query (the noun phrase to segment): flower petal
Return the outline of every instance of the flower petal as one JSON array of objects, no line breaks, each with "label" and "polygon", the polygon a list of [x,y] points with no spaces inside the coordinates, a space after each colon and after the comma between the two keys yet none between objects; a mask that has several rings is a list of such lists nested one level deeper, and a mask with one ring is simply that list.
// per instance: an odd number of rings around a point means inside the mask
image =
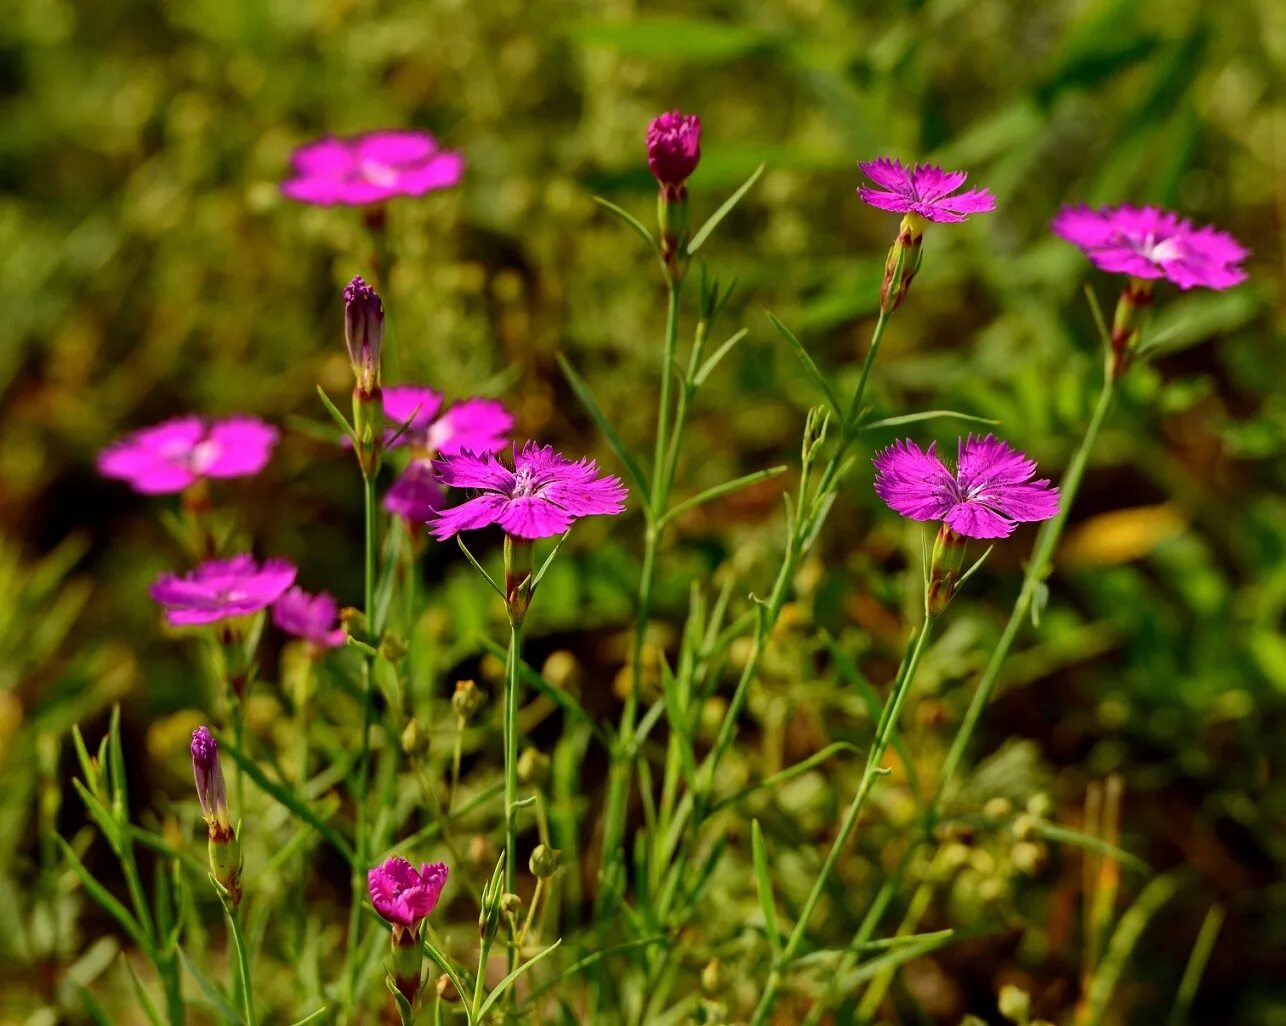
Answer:
[{"label": "flower petal", "polygon": [[509,503],[505,496],[493,493],[486,493],[449,509],[437,511],[429,522],[431,532],[437,540],[443,541],[462,531],[482,528],[497,522]]},{"label": "flower petal", "polygon": [[865,175],[884,189],[909,198],[913,189],[911,170],[902,166],[900,161],[885,156],[872,161],[862,161],[857,165]]},{"label": "flower petal", "polygon": [[433,468],[443,486],[470,489],[481,489],[500,493],[506,496],[512,493],[514,485],[514,473],[490,453],[476,454],[468,450],[463,450],[456,454],[446,455],[433,462]]},{"label": "flower petal", "polygon": [[942,518],[948,526],[963,536],[978,539],[988,539],[1009,537],[1016,525],[991,509],[974,502],[961,502],[951,508]]},{"label": "flower petal", "polygon": [[555,536],[564,533],[572,523],[573,516],[547,499],[537,496],[520,496],[507,502],[496,521],[507,534],[524,539],[533,540]]},{"label": "flower petal", "polygon": [[428,429],[426,448],[447,455],[453,455],[465,450],[475,453],[486,453],[501,450],[507,445],[507,437],[513,426],[513,417],[501,402],[490,399],[472,398],[453,405]]},{"label": "flower petal", "polygon": [[215,422],[210,428],[208,440],[216,455],[204,471],[205,476],[216,478],[227,478],[257,474],[267,465],[279,436],[276,428],[257,418],[238,416]]},{"label": "flower petal", "polygon": [[895,512],[918,521],[941,520],[958,500],[954,477],[936,454],[936,443],[923,452],[913,441],[904,440],[895,443],[875,456],[873,460],[877,473],[874,486],[877,493]]}]

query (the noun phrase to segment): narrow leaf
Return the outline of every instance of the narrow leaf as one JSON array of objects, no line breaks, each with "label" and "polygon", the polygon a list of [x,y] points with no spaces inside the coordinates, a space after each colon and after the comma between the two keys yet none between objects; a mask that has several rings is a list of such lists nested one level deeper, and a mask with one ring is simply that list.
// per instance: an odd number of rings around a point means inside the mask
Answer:
[{"label": "narrow leaf", "polygon": [[[526,663],[520,660],[519,671],[522,681],[552,700],[571,716],[590,727],[601,742],[610,749],[611,743],[606,733],[593,717],[577,701],[571,694],[555,685]],[[507,649],[489,638],[481,635],[476,639],[480,645],[499,660],[504,661],[508,656]]]},{"label": "narrow leaf", "polygon": [[843,422],[844,414],[840,400],[799,339],[774,315],[770,311],[766,311],[769,318],[782,337],[791,345],[813,384],[821,392],[837,419]]},{"label": "narrow leaf", "polygon": [[685,513],[715,499],[741,490],[784,473],[788,468],[785,464],[751,473],[708,489],[674,506],[659,519],[658,526],[664,526]]},{"label": "narrow leaf", "polygon": [[128,956],[122,953],[120,959],[125,966],[131,979],[135,994],[149,1021],[155,1026],[164,1026],[164,1020],[151,997],[144,986]]},{"label": "narrow leaf", "polygon": [[317,392],[321,399],[323,404],[343,433],[355,446],[359,443],[354,429],[347,419],[334,404],[319,383],[317,387]]},{"label": "narrow leaf", "polygon": [[571,387],[605,438],[643,499],[642,507],[647,517],[651,517],[651,506],[649,488],[644,474],[639,463],[616,433],[601,410],[588,386],[562,354],[558,354],[558,362]]},{"label": "narrow leaf", "polygon": [[1084,286],[1084,292],[1102,342],[1105,348],[1110,348],[1111,338],[1104,315],[1096,294],[1090,284],[1086,282]]},{"label": "narrow leaf", "polygon": [[303,1026],[321,1018],[328,1011],[328,1006],[323,1006],[308,1015],[302,1019],[296,1022],[291,1026]]},{"label": "narrow leaf", "polygon": [[760,824],[758,819],[752,819],[752,853],[755,867],[757,888],[769,944],[775,958],[781,950],[781,939],[776,917],[776,910],[770,870]]},{"label": "narrow leaf", "polygon": [[783,770],[766,777],[755,783],[716,803],[711,809],[711,814],[736,804],[758,791],[769,789],[802,775],[843,750],[860,756],[861,750],[847,742],[834,742],[823,749]]},{"label": "narrow leaf", "polygon": [[735,207],[761,176],[766,169],[766,165],[761,163],[746,181],[707,220],[694,235],[688,245],[687,250],[689,256],[694,255],[719,224]]},{"label": "narrow leaf", "polygon": [[560,946],[561,938],[520,966],[502,980],[491,992],[481,1006],[477,1018],[480,1021],[484,1019],[487,1011],[494,1005],[509,987],[523,974],[533,967]]},{"label": "narrow leaf", "polygon": [[1167,874],[1152,879],[1117,924],[1102,960],[1096,969],[1088,991],[1084,1022],[1089,1026],[1097,1026],[1102,1021],[1122,971],[1144,929],[1158,909],[1170,899],[1179,888],[1180,874]]},{"label": "narrow leaf", "polygon": [[196,982],[210,1006],[223,1021],[242,1026],[243,1020],[234,1010],[224,993],[216,986],[184,951],[180,947],[179,954],[189,973]]},{"label": "narrow leaf", "polygon": [[72,870],[93,899],[116,920],[140,949],[152,957],[155,953],[151,942],[130,912],[93,877],[72,848],[62,837],[56,835],[55,839]]},{"label": "narrow leaf", "polygon": [[991,426],[1000,425],[1000,420],[968,414],[959,411],[943,409],[937,409],[875,420],[860,423],[857,430],[862,431],[896,426],[939,418],[951,418]]},{"label": "narrow leaf", "polygon": [[723,343],[708,357],[697,372],[693,379],[693,385],[700,388],[727,354],[742,340],[748,335],[750,329],[742,328]]},{"label": "narrow leaf", "polygon": [[1190,1009],[1224,920],[1225,914],[1222,904],[1214,904],[1208,910],[1195,941],[1179,985],[1169,1020],[1169,1026],[1185,1026]]},{"label": "narrow leaf", "polygon": [[456,539],[459,547],[468,560],[486,581],[492,589],[504,602],[508,599],[502,589],[469,550],[461,535],[457,534]]},{"label": "narrow leaf", "polygon": [[562,534],[536,572],[532,580],[531,589],[533,593],[540,583],[543,577],[551,565],[561,546],[566,540],[570,532],[570,528]]},{"label": "narrow leaf", "polygon": [[626,210],[602,197],[595,196],[593,200],[601,206],[618,217],[637,233],[640,237],[644,239],[658,256],[661,252],[660,247],[656,240],[644,225],[636,218]]}]

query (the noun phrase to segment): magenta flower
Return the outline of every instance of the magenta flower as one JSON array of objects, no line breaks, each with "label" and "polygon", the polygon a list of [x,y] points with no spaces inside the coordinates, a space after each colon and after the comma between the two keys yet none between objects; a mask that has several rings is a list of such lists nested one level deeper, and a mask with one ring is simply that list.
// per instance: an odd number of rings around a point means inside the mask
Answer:
[{"label": "magenta flower", "polygon": [[968,214],[992,211],[995,207],[995,198],[987,189],[979,189],[956,193],[968,176],[964,171],[946,171],[935,165],[924,164],[905,167],[898,161],[887,157],[882,157],[873,161],[859,162],[859,168],[881,188],[859,187],[857,191],[864,202],[879,209],[901,213],[913,213],[933,222],[948,223],[965,221]]},{"label": "magenta flower", "polygon": [[276,428],[246,415],[211,421],[189,414],[131,433],[99,453],[98,468],[103,476],[128,481],[135,491],[145,494],[177,493],[205,478],[228,478],[254,475],[266,466],[278,437]]},{"label": "magenta flower", "polygon": [[531,540],[562,534],[578,517],[621,513],[627,490],[617,476],[599,477],[596,463],[589,459],[572,462],[548,447],[529,441],[520,450],[514,449],[514,470],[510,470],[496,456],[465,451],[434,462],[440,482],[447,486],[476,490],[479,494],[458,506],[436,512],[430,528],[437,540],[445,540],[458,532],[497,524],[512,537]]},{"label": "magenta flower", "polygon": [[232,617],[253,614],[272,604],[293,584],[297,571],[293,565],[282,559],[268,559],[261,566],[247,553],[227,559],[205,562],[186,575],[161,574],[151,587],[151,597],[164,607],[167,621],[174,626],[208,624]]},{"label": "magenta flower", "polygon": [[425,459],[413,459],[386,492],[383,501],[383,508],[390,513],[400,517],[410,526],[423,524],[434,516],[436,510],[442,507],[444,490],[439,482],[431,460]]},{"label": "magenta flower", "polygon": [[1030,481],[1036,471],[1036,463],[992,435],[978,439],[972,435],[958,443],[957,467],[954,474],[936,454],[936,443],[923,452],[912,440],[898,441],[874,457],[876,493],[896,512],[916,521],[941,521],[961,536],[983,539],[1008,537],[1018,523],[1048,520],[1058,513],[1059,491],[1046,480]]},{"label": "magenta flower", "polygon": [[428,388],[412,385],[400,385],[383,389],[383,407],[386,424],[386,446],[408,445],[425,454],[453,455],[465,449],[475,452],[493,452],[505,448],[514,418],[498,400],[475,398],[456,403],[438,416],[444,396]]},{"label": "magenta flower", "polygon": [[448,875],[448,867],[443,863],[423,864],[419,871],[405,859],[394,856],[368,871],[368,886],[371,899],[376,911],[390,923],[413,929],[435,909]]},{"label": "magenta flower", "polygon": [[1052,232],[1082,249],[1093,263],[1102,270],[1143,279],[1166,278],[1184,290],[1197,286],[1223,290],[1241,283],[1248,276],[1239,265],[1249,253],[1229,234],[1208,226],[1195,229],[1191,222],[1161,208],[1124,205],[1096,210],[1086,206],[1064,206],[1051,223]]},{"label": "magenta flower", "polygon": [[345,341],[358,392],[365,396],[373,395],[380,384],[380,363],[385,317],[382,301],[377,292],[360,275],[353,277],[343,291],[345,306]]},{"label": "magenta flower", "polygon": [[700,117],[675,111],[661,114],[649,123],[646,138],[649,167],[667,197],[678,198],[683,192],[686,181],[695,170],[700,160]]},{"label": "magenta flower", "polygon": [[434,137],[424,132],[410,130],[378,131],[347,138],[327,137],[297,149],[292,156],[296,176],[282,183],[282,192],[291,199],[317,205],[363,205],[380,203],[399,195],[416,196],[456,185],[462,177],[464,161],[460,153],[440,149]]},{"label": "magenta flower", "polygon": [[346,640],[345,631],[338,625],[339,613],[337,603],[329,593],[324,592],[313,595],[296,586],[290,588],[272,604],[272,619],[278,628],[319,648],[332,648],[344,645]]},{"label": "magenta flower", "polygon": [[226,831],[231,827],[225,780],[218,753],[218,743],[203,724],[193,732],[190,747],[197,794],[205,820],[210,828]]}]

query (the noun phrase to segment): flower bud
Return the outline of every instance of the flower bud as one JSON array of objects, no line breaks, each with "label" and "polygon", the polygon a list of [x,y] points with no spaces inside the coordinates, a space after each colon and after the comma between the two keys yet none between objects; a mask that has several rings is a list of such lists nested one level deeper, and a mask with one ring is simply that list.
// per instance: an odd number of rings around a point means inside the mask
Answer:
[{"label": "flower bud", "polygon": [[560,866],[562,858],[562,852],[540,843],[532,852],[529,862],[529,868],[533,875],[540,879],[547,879],[553,876]]},{"label": "flower bud", "polygon": [[452,704],[453,710],[458,717],[466,721],[472,719],[482,705],[483,694],[472,679],[457,682],[455,691],[452,697]]},{"label": "flower bud", "polygon": [[386,633],[381,637],[378,650],[380,655],[390,662],[397,663],[407,654],[407,643],[400,637],[391,633]]},{"label": "flower bud", "polygon": [[411,718],[402,731],[401,740],[402,751],[409,757],[414,758],[422,757],[428,753],[430,746],[429,739],[417,719]]},{"label": "flower bud", "polygon": [[228,807],[226,785],[218,753],[218,743],[205,726],[200,726],[192,733],[191,752],[196,789],[208,830],[208,854],[212,876],[227,891],[229,904],[235,909],[241,898],[240,872],[241,866],[239,842],[232,824]]},{"label": "flower bud", "polygon": [[407,1001],[413,1004],[420,989],[423,959],[418,927],[407,927],[394,924],[391,935],[391,959],[390,970],[397,988]]},{"label": "flower bud", "polygon": [[698,117],[675,111],[660,115],[649,124],[647,135],[648,165],[660,187],[658,195],[658,218],[663,263],[668,277],[672,280],[683,276],[688,236],[688,210],[686,181],[696,168],[700,159],[700,121]]},{"label": "flower bud", "polygon": [[1113,381],[1119,380],[1130,367],[1142,335],[1142,313],[1151,305],[1153,297],[1153,282],[1145,279],[1129,278],[1123,290],[1115,311],[1110,338],[1111,377]]},{"label": "flower bud", "polygon": [[926,591],[926,616],[938,617],[946,608],[953,596],[964,558],[967,539],[943,523],[936,537],[930,562],[929,579]]},{"label": "flower bud", "polygon": [[998,796],[990,799],[986,802],[983,808],[983,814],[990,818],[1000,819],[1009,816],[1012,811],[1012,803],[1005,797]]},{"label": "flower bud", "polygon": [[881,290],[881,311],[888,315],[902,303],[920,266],[922,254],[922,241],[926,220],[918,214],[906,213],[901,221],[897,239],[888,252]]},{"label": "flower bud", "polygon": [[380,359],[383,336],[384,311],[381,299],[360,275],[354,277],[343,291],[345,306],[345,337],[348,354],[355,378],[357,390],[367,395],[377,392],[380,385]]},{"label": "flower bud", "polygon": [[534,545],[531,541],[506,534],[504,541],[505,591],[508,613],[512,623],[522,623],[530,603],[534,568]]},{"label": "flower bud", "polygon": [[1036,876],[1046,864],[1047,850],[1044,845],[1028,841],[1021,841],[1013,846],[1010,853],[1010,859],[1016,869],[1021,873],[1027,876]]},{"label": "flower bud", "polygon": [[448,1004],[460,1001],[460,995],[449,975],[443,974],[436,979],[435,988],[440,999]]},{"label": "flower bud", "polygon": [[998,1007],[1001,1015],[1012,1022],[1021,1026],[1025,1026],[1029,1019],[1031,1002],[1030,995],[1020,988],[1011,984],[1005,984],[1000,990],[998,1002]]},{"label": "flower bud", "polygon": [[723,993],[727,983],[727,974],[721,960],[713,957],[703,968],[700,979],[702,990],[707,996],[717,996]]},{"label": "flower bud", "polygon": [[520,896],[511,892],[503,894],[500,900],[500,912],[507,917],[511,918],[519,916],[522,912],[523,906],[522,900]]},{"label": "flower bud", "polygon": [[539,787],[543,785],[548,777],[550,766],[550,760],[548,756],[534,748],[528,747],[520,754],[517,766],[518,781],[523,785]]}]

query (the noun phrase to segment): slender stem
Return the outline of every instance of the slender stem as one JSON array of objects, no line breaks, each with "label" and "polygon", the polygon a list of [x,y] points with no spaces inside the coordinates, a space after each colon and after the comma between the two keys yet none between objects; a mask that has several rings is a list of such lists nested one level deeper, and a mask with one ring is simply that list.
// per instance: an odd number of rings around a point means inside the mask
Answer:
[{"label": "slender stem", "polygon": [[239,912],[225,904],[225,910],[232,934],[238,965],[238,972],[242,995],[246,1026],[258,1026],[254,1005],[249,957],[241,927]]},{"label": "slender stem", "polygon": [[1067,467],[1060,482],[1060,512],[1042,525],[1016,601],[1000,639],[991,656],[946,758],[932,808],[936,814],[947,795],[962,762],[982,714],[993,696],[1003,664],[1029,611],[1037,591],[1049,573],[1055,551],[1081,483],[1090,455],[1111,406],[1114,395],[1114,383],[1109,372],[1105,377],[1097,403],[1083,438]]},{"label": "slender stem", "polygon": [[506,849],[504,880],[506,892],[515,893],[517,857],[518,717],[521,682],[519,671],[521,655],[522,621],[511,621],[510,640],[504,701],[504,750]]},{"label": "slender stem", "polygon": [[446,811],[449,815],[453,808],[460,775],[462,754],[463,736],[466,722],[462,716],[456,715],[456,729],[452,748],[450,785],[446,805]]},{"label": "slender stem", "polygon": [[846,434],[851,434],[856,427],[871,370],[880,347],[888,319],[888,314],[882,309],[874,327],[866,356],[864,360],[858,383],[849,404],[845,424]]},{"label": "slender stem", "polygon": [[883,774],[881,763],[899,721],[902,707],[909,692],[923,651],[935,623],[935,618],[926,617],[919,630],[915,644],[894,685],[893,691],[883,711],[859,786],[793,929],[771,971],[760,1000],[751,1019],[751,1026],[761,1026],[768,1018],[785,974],[803,939],[812,916],[843,850],[856,827],[862,809],[875,780]]}]

